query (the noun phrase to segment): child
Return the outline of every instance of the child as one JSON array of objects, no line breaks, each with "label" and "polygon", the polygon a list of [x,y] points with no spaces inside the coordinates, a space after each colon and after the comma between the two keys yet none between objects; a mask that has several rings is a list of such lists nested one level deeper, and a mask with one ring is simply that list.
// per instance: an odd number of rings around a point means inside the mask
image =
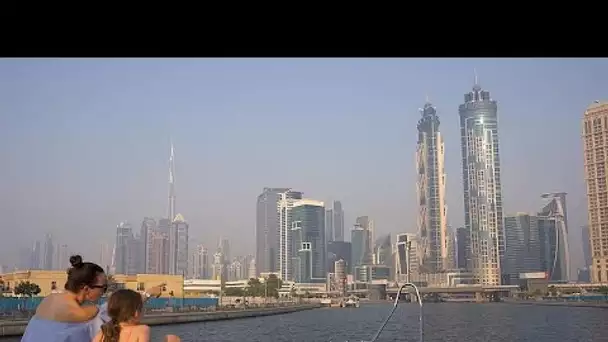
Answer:
[{"label": "child", "polygon": [[122,289],[113,293],[109,298],[107,311],[111,320],[103,325],[100,332],[95,337],[92,342],[150,342],[150,330],[148,326],[140,324],[141,313],[143,308],[143,300],[141,295],[133,290],[126,289]]}]

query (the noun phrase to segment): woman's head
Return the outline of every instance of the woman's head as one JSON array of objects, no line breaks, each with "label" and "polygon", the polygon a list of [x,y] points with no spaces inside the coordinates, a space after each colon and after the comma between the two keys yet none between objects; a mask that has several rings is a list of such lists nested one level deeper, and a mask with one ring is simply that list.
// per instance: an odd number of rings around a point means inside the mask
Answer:
[{"label": "woman's head", "polygon": [[104,270],[97,264],[89,262],[83,262],[81,255],[75,255],[70,257],[70,263],[72,266],[68,271],[68,277],[65,286],[66,290],[78,295],[81,301],[96,301],[107,291],[107,279]]}]

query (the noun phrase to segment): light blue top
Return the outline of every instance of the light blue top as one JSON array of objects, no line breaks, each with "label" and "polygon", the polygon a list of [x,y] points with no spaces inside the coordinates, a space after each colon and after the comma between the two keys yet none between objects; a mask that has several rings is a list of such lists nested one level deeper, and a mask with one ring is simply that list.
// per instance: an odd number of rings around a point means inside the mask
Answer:
[{"label": "light blue top", "polygon": [[91,321],[80,323],[71,323],[59,322],[38,318],[35,316],[30,320],[22,337],[21,342],[90,342],[100,330],[102,325],[110,319],[107,313],[107,302],[99,306],[98,314]]}]

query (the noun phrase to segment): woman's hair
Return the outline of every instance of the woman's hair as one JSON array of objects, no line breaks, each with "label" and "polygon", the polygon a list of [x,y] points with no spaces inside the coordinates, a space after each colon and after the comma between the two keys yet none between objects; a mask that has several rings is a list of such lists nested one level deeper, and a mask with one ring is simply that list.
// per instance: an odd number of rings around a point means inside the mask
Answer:
[{"label": "woman's hair", "polygon": [[83,262],[81,255],[72,255],[69,260],[72,267],[68,269],[67,274],[68,274],[67,281],[65,285],[65,289],[75,293],[81,290],[85,286],[90,286],[95,285],[95,282],[98,275],[104,273],[104,269],[95,263],[87,262]]},{"label": "woman's hair", "polygon": [[135,317],[135,314],[142,311],[143,305],[143,300],[140,294],[130,289],[120,289],[111,295],[108,301],[107,312],[111,319],[112,320],[101,326],[102,336],[102,342],[115,342],[119,341],[120,333],[120,323],[127,322]]}]

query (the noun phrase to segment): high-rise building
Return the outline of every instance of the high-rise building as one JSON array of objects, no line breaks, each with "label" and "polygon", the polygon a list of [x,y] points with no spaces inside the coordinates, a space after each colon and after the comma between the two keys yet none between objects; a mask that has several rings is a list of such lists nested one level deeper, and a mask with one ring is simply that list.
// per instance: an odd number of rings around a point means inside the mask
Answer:
[{"label": "high-rise building", "polygon": [[419,261],[418,254],[418,239],[417,234],[405,233],[397,234],[396,239],[394,256],[395,264],[395,275],[394,280],[400,283],[416,281],[415,280],[418,276]]},{"label": "high-rise building", "polygon": [[[374,260],[374,254],[373,256],[374,251],[375,237],[375,225],[374,221],[367,216],[360,216],[355,219],[355,226],[363,229],[367,231],[366,236],[368,237],[368,241],[366,246],[367,252],[362,256],[364,261],[366,265],[368,264],[372,264]],[[352,237],[352,230],[351,232],[351,239]]]},{"label": "high-rise building", "polygon": [[566,199],[566,193],[548,193],[542,195],[542,198],[549,199],[549,201],[541,210],[538,214],[539,220],[539,229],[542,241],[541,258],[544,262],[544,267],[551,281],[567,281],[571,278],[570,269],[570,261]]},{"label": "high-rise building", "polygon": [[56,256],[55,269],[61,270],[65,270],[69,268],[70,266],[69,261],[70,253],[66,244],[57,244],[56,249]]},{"label": "high-rise building", "polygon": [[590,271],[592,283],[604,283],[608,281],[608,246],[606,242],[608,238],[608,175],[606,169],[608,150],[608,102],[596,101],[585,110],[583,121],[584,165],[587,194],[588,222],[591,248],[592,262]]},{"label": "high-rise building", "polygon": [[107,243],[103,242],[100,244],[100,248],[98,264],[105,270],[109,273],[110,271],[110,267],[112,264],[112,247]]},{"label": "high-rise building", "polygon": [[175,207],[175,202],[176,198],[175,193],[175,164],[174,147],[171,141],[170,153],[169,164],[169,179],[168,202],[168,215],[167,217],[171,220],[173,220],[176,214]]},{"label": "high-rise building", "polygon": [[294,202],[291,212],[292,242],[291,254],[293,258],[292,265],[292,269],[293,281],[300,283],[325,283],[327,275],[326,268],[326,259],[327,255],[325,237],[325,208],[323,202],[309,199],[304,199]]},{"label": "high-rise building", "polygon": [[225,266],[223,262],[223,257],[221,253],[217,252],[214,255],[213,259],[212,272],[212,276],[213,280],[218,280],[225,281],[226,279],[224,278],[225,274],[224,270]]},{"label": "high-rise building", "polygon": [[367,223],[366,221],[362,219],[364,217],[359,217],[351,232],[351,266],[350,264],[351,274],[354,274],[356,267],[372,264],[373,261],[372,256],[372,248],[370,244],[370,230],[366,229]]},{"label": "high-rise building", "polygon": [[345,296],[346,292],[347,274],[347,267],[346,263],[343,259],[339,259],[334,262],[334,272],[335,286],[336,291],[338,292],[340,296]]},{"label": "high-rise building", "polygon": [[327,209],[325,213],[325,220],[326,236],[326,240],[328,243],[334,240],[334,229],[333,225],[334,217],[333,209]]},{"label": "high-rise building", "polygon": [[470,235],[465,227],[459,227],[456,232],[456,267],[459,269],[467,269],[468,267],[467,262],[469,250],[469,242]]},{"label": "high-rise building", "polygon": [[420,272],[435,273],[440,272],[448,269],[448,249],[447,243],[448,239],[445,196],[445,186],[446,178],[444,166],[444,144],[439,127],[440,122],[435,108],[428,100],[420,111],[422,115],[417,124],[418,136],[416,156],[417,180],[418,210],[418,231],[421,263]]},{"label": "high-rise building", "polygon": [[121,222],[117,227],[116,231],[115,258],[114,264],[115,268],[115,272],[119,274],[129,274],[130,268],[130,253],[129,248],[133,239],[133,234],[132,229],[130,224],[126,222]]},{"label": "high-rise building", "polygon": [[516,215],[505,217],[505,240],[506,248],[503,269],[503,274],[510,285],[515,285],[519,284],[519,274],[522,273],[544,271],[541,261],[541,245],[545,241],[541,241],[538,218],[537,216],[533,216],[526,213],[517,213]]},{"label": "high-rise building", "polygon": [[169,255],[170,249],[169,242],[169,238],[167,233],[159,231],[153,231],[150,236],[150,245],[149,258],[148,269],[147,273],[152,274],[169,274]]},{"label": "high-rise building", "polygon": [[588,268],[591,266],[592,262],[591,247],[590,243],[589,226],[585,226],[581,227],[581,235],[582,248],[584,260],[584,267]]},{"label": "high-rise building", "polygon": [[256,272],[258,275],[263,272],[276,272],[279,268],[278,262],[279,258],[279,219],[280,215],[279,210],[279,206],[280,194],[290,191],[290,188],[264,188],[262,193],[257,197],[256,214],[256,253],[255,257],[256,261]]},{"label": "high-rise building", "polygon": [[142,222],[140,234],[141,255],[142,263],[142,273],[148,273],[150,269],[150,251],[152,247],[152,241],[151,237],[153,232],[157,230],[156,222],[153,218],[145,217]]},{"label": "high-rise building", "polygon": [[223,263],[226,265],[230,264],[231,262],[230,244],[228,239],[224,238],[220,238],[219,244],[218,247],[218,252],[222,253]]},{"label": "high-rise building", "polygon": [[256,262],[255,258],[252,257],[249,261],[248,267],[248,271],[247,278],[248,279],[256,278]]},{"label": "high-rise building", "polygon": [[41,249],[41,245],[40,241],[35,241],[31,250],[30,263],[29,268],[32,269],[36,270],[44,268],[43,267],[43,260],[42,256],[43,254]]},{"label": "high-rise building", "polygon": [[464,103],[459,106],[459,111],[461,135],[462,171],[463,176],[465,227],[470,234],[470,269],[476,282],[485,285],[501,285],[501,260],[504,256],[504,242],[503,209],[501,186],[501,172],[499,154],[499,142],[497,104],[495,100],[491,99],[489,92],[481,89],[476,79],[472,91],[464,95]]},{"label": "high-rise building", "polygon": [[333,208],[332,212],[333,216],[332,229],[333,230],[332,235],[332,241],[344,241],[344,212],[340,201],[333,201]]},{"label": "high-rise building", "polygon": [[188,271],[188,262],[189,256],[188,252],[189,230],[189,225],[181,214],[177,214],[173,220],[171,234],[169,237],[170,248],[169,265],[171,274],[178,275],[182,274],[185,275]]},{"label": "high-rise building", "polygon": [[392,253],[391,234],[387,234],[380,237],[375,241],[373,252],[372,254],[373,258],[373,265],[380,265],[391,266],[392,262],[391,259]]},{"label": "high-rise building", "polygon": [[[292,236],[293,229],[292,222],[292,210],[295,202],[302,200],[302,193],[300,192],[290,190],[279,195],[280,196],[278,205],[279,217],[279,251],[278,255],[279,275],[282,280],[292,280],[294,276],[292,272],[293,270],[292,261],[296,250],[293,249]],[[323,241],[325,241],[325,237],[324,235]]]},{"label": "high-rise building", "polygon": [[190,270],[188,274],[190,278],[195,279],[211,279],[208,251],[203,245],[198,245],[191,255],[190,264]]},{"label": "high-rise building", "polygon": [[54,263],[55,247],[53,244],[52,234],[48,233],[47,233],[45,238],[44,251],[43,269],[48,270],[53,270],[54,268]]},{"label": "high-rise building", "polygon": [[340,201],[333,201],[333,208],[326,210],[325,222],[326,236],[326,242],[335,241],[344,241],[344,212]]},{"label": "high-rise building", "polygon": [[343,260],[346,266],[345,272],[350,273],[351,269],[351,259],[352,257],[351,242],[341,241],[329,241],[327,244],[327,249],[328,255],[327,259],[328,271],[330,273],[335,273],[335,262],[339,260]]}]

